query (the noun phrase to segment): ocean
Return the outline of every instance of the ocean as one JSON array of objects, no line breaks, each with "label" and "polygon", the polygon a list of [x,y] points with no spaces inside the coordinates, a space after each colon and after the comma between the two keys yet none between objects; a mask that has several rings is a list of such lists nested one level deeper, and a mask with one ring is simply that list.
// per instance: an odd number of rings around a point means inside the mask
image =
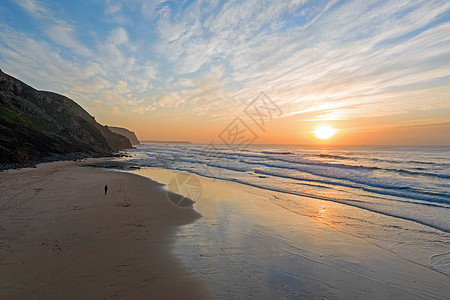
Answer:
[{"label": "ocean", "polygon": [[162,144],[147,144],[138,146],[129,152],[133,155],[129,160],[142,167],[159,168],[185,172],[219,180],[230,181],[261,189],[270,201],[286,209],[301,215],[306,215],[322,221],[335,229],[365,239],[406,259],[432,268],[450,276],[450,147],[372,146],[325,147],[272,145],[252,145],[244,149],[234,148],[224,145]]}]

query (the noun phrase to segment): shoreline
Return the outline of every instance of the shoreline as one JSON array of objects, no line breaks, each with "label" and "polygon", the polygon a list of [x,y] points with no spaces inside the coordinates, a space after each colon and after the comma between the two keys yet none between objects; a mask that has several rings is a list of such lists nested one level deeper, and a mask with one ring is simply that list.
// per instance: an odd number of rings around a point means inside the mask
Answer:
[{"label": "shoreline", "polygon": [[[332,214],[336,204],[318,207],[323,213],[323,219],[298,214],[280,206],[259,189],[241,184],[198,176],[201,183],[201,196],[193,207],[177,207],[170,198],[170,182],[178,172],[166,169],[128,168],[128,172],[102,169],[101,165],[116,166],[109,158],[76,162],[57,162],[42,164],[32,168],[0,172],[0,295],[2,299],[29,298],[65,299],[70,298],[187,298],[205,299],[216,297],[294,298],[298,296],[309,297],[376,299],[380,297],[394,298],[443,299],[450,292],[449,277],[430,268],[407,260],[362,238],[338,230],[326,223],[326,216]],[[108,195],[104,195],[103,184],[108,184]],[[180,195],[190,190],[179,190]]]},{"label": "shoreline", "polygon": [[[2,299],[23,298],[39,298],[56,299],[113,297],[122,298],[181,298],[187,295],[197,298],[209,298],[209,293],[196,275],[186,269],[179,260],[171,254],[170,250],[175,241],[176,232],[180,226],[194,221],[200,216],[192,208],[180,209],[167,200],[167,192],[161,184],[143,177],[118,171],[108,171],[94,168],[80,167],[84,162],[63,162],[41,163],[36,167],[1,172],[0,217],[1,221],[0,236],[0,295]],[[108,161],[110,159],[88,159],[88,162]],[[103,188],[106,183],[109,189],[105,196]]]},{"label": "shoreline", "polygon": [[[17,170],[29,168],[35,168],[39,165],[54,162],[67,162],[71,161],[78,162],[89,160],[106,159],[112,159],[120,157],[127,157],[126,153],[117,152],[105,153],[95,153],[75,152],[70,153],[62,154],[53,153],[48,156],[39,158],[38,160],[32,160],[22,163],[0,163],[0,172],[4,171],[13,170]],[[128,149],[124,149],[124,151]]]},{"label": "shoreline", "polygon": [[[289,298],[299,296],[308,297],[378,299],[385,298],[445,299],[450,290],[449,277],[444,273],[400,256],[392,250],[381,247],[372,241],[349,233],[332,226],[327,218],[337,212],[335,203],[315,202],[310,204],[323,214],[320,219],[290,211],[271,201],[267,193],[262,193],[259,189],[235,183],[198,176],[202,186],[202,196],[193,206],[203,217],[194,222],[181,227],[175,245],[175,252],[180,259],[204,279],[215,296],[220,298],[237,297],[248,295],[263,299],[273,297]],[[178,171],[155,168],[143,168],[132,172],[167,184]]]}]

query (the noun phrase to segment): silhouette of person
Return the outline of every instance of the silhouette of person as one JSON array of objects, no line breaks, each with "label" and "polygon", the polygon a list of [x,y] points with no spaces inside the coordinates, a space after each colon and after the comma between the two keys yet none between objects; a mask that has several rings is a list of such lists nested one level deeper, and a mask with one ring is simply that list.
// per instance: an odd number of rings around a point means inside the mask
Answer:
[{"label": "silhouette of person", "polygon": [[105,194],[106,195],[108,191],[108,187],[106,184],[104,188]]}]

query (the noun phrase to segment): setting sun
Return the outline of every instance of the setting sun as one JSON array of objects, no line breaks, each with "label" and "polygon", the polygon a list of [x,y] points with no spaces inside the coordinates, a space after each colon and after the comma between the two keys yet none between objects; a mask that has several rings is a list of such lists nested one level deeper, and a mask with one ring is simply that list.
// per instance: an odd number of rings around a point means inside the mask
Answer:
[{"label": "setting sun", "polygon": [[321,140],[327,140],[331,138],[335,135],[337,131],[336,129],[329,126],[320,126],[316,130],[315,129],[313,133],[315,137]]}]

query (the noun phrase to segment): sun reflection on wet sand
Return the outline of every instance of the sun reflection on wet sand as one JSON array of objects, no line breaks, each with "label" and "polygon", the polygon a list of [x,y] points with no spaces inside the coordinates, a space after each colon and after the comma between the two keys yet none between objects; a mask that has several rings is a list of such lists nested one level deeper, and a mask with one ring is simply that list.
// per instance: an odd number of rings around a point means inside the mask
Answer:
[{"label": "sun reflection on wet sand", "polygon": [[[412,295],[419,298],[426,295],[426,291],[431,289],[444,295],[448,292],[447,277],[424,267],[409,262],[362,239],[354,237],[331,228],[329,223],[341,230],[347,221],[337,219],[343,206],[324,201],[311,201],[308,212],[302,211],[293,212],[279,206],[290,202],[273,203],[285,196],[274,193],[268,194],[247,186],[207,179],[200,177],[202,196],[193,206],[202,216],[197,222],[180,227],[173,251],[193,274],[202,278],[215,296],[222,298],[251,296],[262,299],[271,298],[319,297],[334,298],[392,298]],[[162,183],[168,183],[175,173],[168,170],[144,169],[135,173],[148,176]],[[304,206],[298,205],[296,209],[300,210]],[[302,212],[312,217],[301,216]]]}]

